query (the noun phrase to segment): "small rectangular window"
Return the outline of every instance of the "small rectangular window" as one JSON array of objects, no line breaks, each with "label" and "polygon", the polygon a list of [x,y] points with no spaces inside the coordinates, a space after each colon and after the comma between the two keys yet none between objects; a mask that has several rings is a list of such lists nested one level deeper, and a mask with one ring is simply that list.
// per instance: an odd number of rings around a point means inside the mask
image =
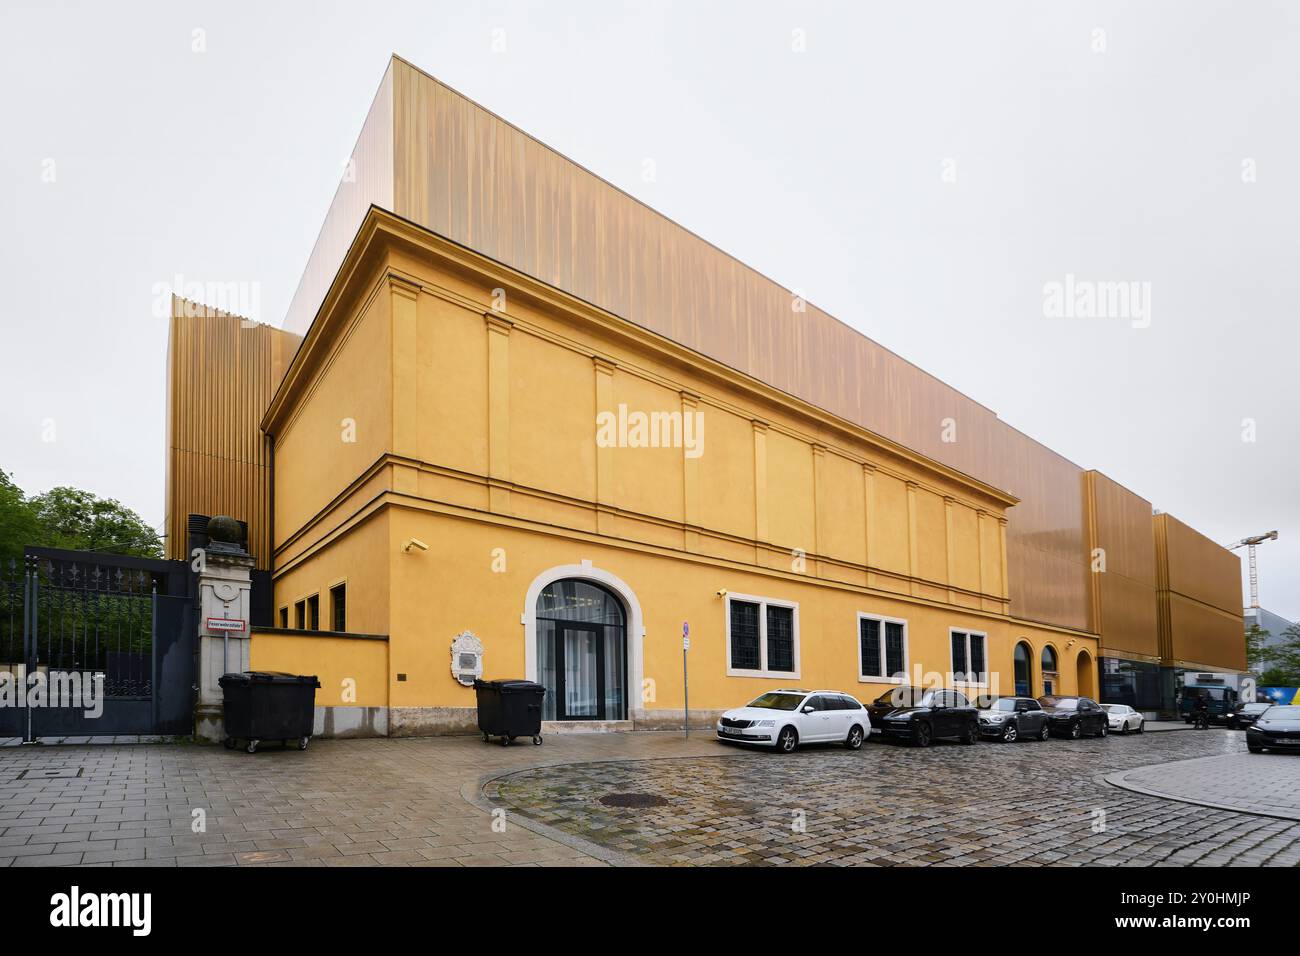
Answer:
[{"label": "small rectangular window", "polygon": [[858,616],[859,624],[859,677],[861,681],[882,680],[894,680],[906,676],[906,622],[871,615],[859,612]]},{"label": "small rectangular window", "polygon": [[951,653],[952,675],[954,680],[961,681],[966,680],[967,660],[967,635],[963,632],[952,631],[951,636]]},{"label": "small rectangular window", "polygon": [[860,676],[881,676],[881,637],[880,632],[881,622],[875,618],[860,618],[861,665]]},{"label": "small rectangular window", "polygon": [[794,661],[793,608],[777,606],[767,606],[767,671],[794,673]]},{"label": "small rectangular window", "polygon": [[728,672],[744,676],[797,676],[799,658],[797,605],[772,599],[744,596],[727,596]]},{"label": "small rectangular window", "polygon": [[342,583],[330,588],[331,610],[331,629],[336,632],[346,632],[346,585]]},{"label": "small rectangular window", "polygon": [[295,612],[295,627],[300,630],[306,629],[306,618],[305,601],[300,600],[294,604]]},{"label": "small rectangular window", "polygon": [[986,647],[987,635],[982,633],[950,630],[951,648],[951,677],[954,682],[983,685],[987,682],[987,662]]},{"label": "small rectangular window", "polygon": [[279,627],[283,629],[287,629],[289,625],[289,615],[288,606],[284,606],[279,609]]},{"label": "small rectangular window", "polygon": [[982,682],[986,673],[985,652],[985,635],[971,633],[969,637],[970,643],[970,660],[969,679],[976,682]]},{"label": "small rectangular window", "polygon": [[906,678],[905,648],[905,632],[903,623],[894,621],[887,621],[885,625],[886,643],[886,672],[885,676]]},{"label": "small rectangular window", "polygon": [[734,600],[730,602],[731,644],[731,667],[735,669],[758,670],[761,664],[760,653],[759,605],[749,602]]},{"label": "small rectangular window", "polygon": [[307,599],[308,607],[309,629],[313,631],[318,631],[320,622],[319,608],[319,595],[312,595]]}]

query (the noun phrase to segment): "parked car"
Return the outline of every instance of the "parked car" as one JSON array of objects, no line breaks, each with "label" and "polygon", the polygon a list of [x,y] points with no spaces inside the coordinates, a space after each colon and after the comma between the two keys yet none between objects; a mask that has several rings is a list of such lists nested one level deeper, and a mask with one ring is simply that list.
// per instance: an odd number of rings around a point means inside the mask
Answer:
[{"label": "parked car", "polygon": [[883,721],[886,716],[898,709],[913,706],[923,698],[926,692],[923,688],[907,685],[901,685],[882,694],[869,704],[867,708],[871,723],[871,735],[883,735]]},{"label": "parked car", "polygon": [[1272,705],[1259,716],[1252,725],[1246,728],[1247,747],[1251,753],[1260,753],[1266,750],[1281,750],[1300,751],[1300,705]]},{"label": "parked car", "polygon": [[1270,702],[1259,702],[1242,704],[1227,714],[1227,724],[1230,729],[1245,729],[1254,724],[1266,709],[1274,705]]},{"label": "parked car", "polygon": [[728,742],[770,747],[781,753],[791,753],[802,743],[838,742],[853,750],[859,749],[870,731],[870,719],[867,711],[857,699],[841,692],[824,690],[778,689],[764,694],[743,707],[725,711],[716,725],[717,739]]},{"label": "parked car", "polygon": [[979,731],[981,735],[1009,743],[1022,739],[1048,740],[1050,734],[1047,715],[1037,700],[1027,697],[998,697],[981,699],[978,706]]},{"label": "parked car", "polygon": [[1128,705],[1120,704],[1101,704],[1102,708],[1106,712],[1108,719],[1108,726],[1110,731],[1125,734],[1132,732],[1143,733],[1145,720],[1142,714]]},{"label": "parked car", "polygon": [[1037,699],[1048,715],[1050,732],[1055,735],[1077,739],[1086,733],[1103,737],[1108,735],[1109,723],[1106,711],[1091,698],[1082,697],[1044,696]]},{"label": "parked car", "polygon": [[[938,688],[921,692],[919,696],[912,694],[900,698],[912,702],[904,706],[897,706],[880,718],[882,736],[887,739],[900,739],[925,748],[936,738],[955,737],[967,744],[974,744],[979,738],[980,734],[977,710],[964,694],[954,690]],[[913,692],[917,688],[906,688]]]}]

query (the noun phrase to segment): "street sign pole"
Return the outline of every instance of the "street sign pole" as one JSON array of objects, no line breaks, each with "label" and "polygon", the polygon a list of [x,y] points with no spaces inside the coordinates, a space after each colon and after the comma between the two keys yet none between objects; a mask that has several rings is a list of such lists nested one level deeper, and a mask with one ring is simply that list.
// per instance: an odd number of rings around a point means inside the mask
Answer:
[{"label": "street sign pole", "polygon": [[683,636],[683,681],[684,703],[684,725],[685,737],[689,739],[689,700],[687,659],[690,643],[688,622],[684,622],[682,630]]}]

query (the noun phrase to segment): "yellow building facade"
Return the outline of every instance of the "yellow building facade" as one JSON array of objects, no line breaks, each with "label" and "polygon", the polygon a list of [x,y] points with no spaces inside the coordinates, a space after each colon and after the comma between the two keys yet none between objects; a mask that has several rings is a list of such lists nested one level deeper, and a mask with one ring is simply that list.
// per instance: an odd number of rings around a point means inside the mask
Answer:
[{"label": "yellow building facade", "polygon": [[[449,643],[465,630],[482,640],[484,676],[543,678],[556,636],[545,624],[557,601],[591,600],[586,587],[564,595],[564,582],[587,582],[613,598],[623,620],[595,635],[568,635],[573,646],[601,640],[606,674],[601,720],[651,727],[681,726],[683,710],[683,624],[689,624],[688,674],[692,718],[700,721],[777,685],[843,688],[871,699],[902,681],[937,680],[975,692],[1013,692],[1012,655],[1018,642],[1059,654],[1055,691],[1096,693],[1097,636],[1018,620],[1008,612],[1006,513],[1016,498],[844,421],[380,210],[371,210],[330,295],[262,423],[274,444],[275,604],[285,610],[346,582],[350,630],[388,634],[388,678],[378,687],[376,670],[357,690],[359,705],[386,701],[393,734],[464,730],[473,726],[474,694],[453,678]],[[753,667],[739,648],[737,604],[760,608],[759,632],[788,627],[787,647],[765,632]],[[894,659],[863,666],[863,619],[893,625]]]},{"label": "yellow building facade", "polygon": [[1150,709],[1172,697],[1171,667],[1234,669],[1243,651],[1240,618],[1231,614],[1239,560],[1099,472],[1084,470],[1000,421],[994,413],[868,339],[395,56],[384,76],[281,331],[225,317],[172,316],[168,527],[183,527],[189,514],[228,512],[249,523],[249,547],[273,578],[273,621],[254,632],[253,666],[319,674],[318,706],[362,710],[361,727],[397,735],[471,730],[475,693],[457,676],[452,641],[479,642],[484,677],[529,677],[548,685],[547,719],[617,727],[681,727],[687,686],[693,722],[778,686],[833,687],[871,699],[901,682],[938,682],[974,693],[1080,693]]}]

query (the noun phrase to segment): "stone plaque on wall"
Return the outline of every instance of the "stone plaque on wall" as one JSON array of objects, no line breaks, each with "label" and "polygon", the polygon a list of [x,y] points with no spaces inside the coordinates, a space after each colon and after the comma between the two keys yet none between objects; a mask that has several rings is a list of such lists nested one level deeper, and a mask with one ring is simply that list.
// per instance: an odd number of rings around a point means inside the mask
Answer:
[{"label": "stone plaque on wall", "polygon": [[475,680],[481,677],[483,672],[483,644],[471,631],[463,631],[455,637],[451,645],[451,668],[453,676],[463,686],[472,686]]}]

